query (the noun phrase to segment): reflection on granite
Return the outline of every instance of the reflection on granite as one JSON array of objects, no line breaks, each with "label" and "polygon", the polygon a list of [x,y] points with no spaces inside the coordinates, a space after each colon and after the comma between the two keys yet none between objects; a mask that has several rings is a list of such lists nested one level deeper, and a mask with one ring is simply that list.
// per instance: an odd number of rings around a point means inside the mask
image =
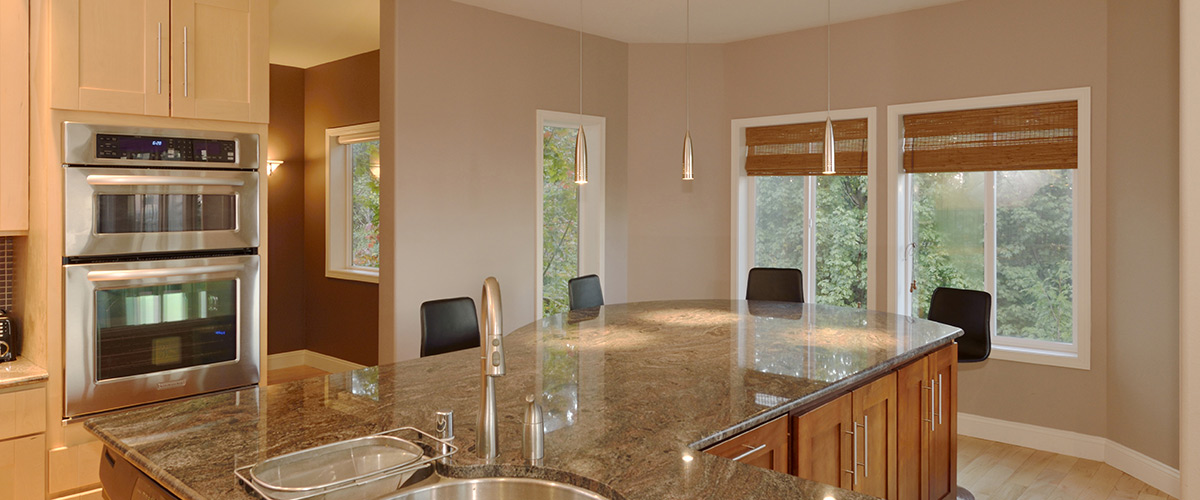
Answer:
[{"label": "reflection on granite", "polygon": [[0,389],[4,389],[37,383],[46,381],[48,378],[48,374],[47,370],[35,364],[26,358],[18,356],[12,361],[0,363]]},{"label": "reflection on granite", "polygon": [[[890,314],[809,304],[726,301],[674,301],[608,305],[594,310],[549,317],[505,336],[507,375],[496,380],[501,456],[497,464],[484,464],[473,453],[479,393],[479,352],[468,350],[352,372],[150,406],[90,419],[86,426],[169,489],[186,499],[249,498],[234,481],[233,469],[293,451],[409,425],[432,431],[435,410],[454,410],[459,453],[451,466],[438,468],[445,475],[464,477],[500,475],[534,476],[574,483],[620,499],[701,498],[867,498],[850,492],[704,454],[698,450],[802,406],[875,377],[951,342],[961,331],[940,324]],[[545,445],[545,468],[524,467],[520,458],[523,395],[541,394],[549,415]]]}]

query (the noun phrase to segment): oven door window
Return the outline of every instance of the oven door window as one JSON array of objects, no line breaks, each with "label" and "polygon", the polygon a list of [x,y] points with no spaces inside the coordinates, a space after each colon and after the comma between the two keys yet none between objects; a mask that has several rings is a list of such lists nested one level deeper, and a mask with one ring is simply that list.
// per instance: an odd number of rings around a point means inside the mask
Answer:
[{"label": "oven door window", "polygon": [[97,381],[225,362],[237,359],[238,338],[237,325],[237,280],[207,282],[96,290],[96,355]]},{"label": "oven door window", "polygon": [[228,194],[99,194],[97,198],[96,231],[101,234],[181,232],[188,231],[229,231],[237,229],[237,195]]}]

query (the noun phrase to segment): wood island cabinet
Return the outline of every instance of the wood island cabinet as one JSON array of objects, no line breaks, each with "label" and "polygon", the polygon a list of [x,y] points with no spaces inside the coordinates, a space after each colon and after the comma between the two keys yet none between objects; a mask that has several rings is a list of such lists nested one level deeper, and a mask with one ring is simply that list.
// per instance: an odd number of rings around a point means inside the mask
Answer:
[{"label": "wood island cabinet", "polygon": [[266,123],[269,118],[268,6],[266,0],[64,0],[52,2],[52,108],[160,116]]},{"label": "wood island cabinet", "polygon": [[[950,344],[900,368],[866,382],[815,408],[802,408],[709,448],[706,452],[728,458],[739,457],[748,463],[889,500],[943,500],[955,498],[957,490],[956,458],[957,418],[957,344]],[[787,469],[786,458],[777,458],[780,452],[787,456],[790,447],[791,467]],[[784,444],[759,447],[776,439],[784,439]],[[782,430],[766,431],[777,424]]]},{"label": "wood island cabinet", "polygon": [[788,473],[790,465],[789,460],[788,418],[784,416],[773,420],[709,448],[704,452],[715,455],[783,473]]}]

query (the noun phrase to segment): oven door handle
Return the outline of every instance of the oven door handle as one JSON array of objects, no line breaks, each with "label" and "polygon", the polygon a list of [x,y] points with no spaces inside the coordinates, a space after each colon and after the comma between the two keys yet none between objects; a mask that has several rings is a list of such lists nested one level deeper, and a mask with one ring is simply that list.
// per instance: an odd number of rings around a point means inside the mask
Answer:
[{"label": "oven door handle", "polygon": [[242,271],[245,266],[238,264],[226,265],[200,266],[181,268],[166,268],[122,270],[105,270],[89,271],[87,277],[89,281],[95,282],[118,281],[129,281],[141,279],[198,275]]},{"label": "oven door handle", "polygon": [[245,181],[238,179],[230,179],[199,177],[120,175],[87,175],[86,180],[89,185],[98,186],[168,186],[172,185],[193,186],[221,186],[240,187],[245,185]]}]

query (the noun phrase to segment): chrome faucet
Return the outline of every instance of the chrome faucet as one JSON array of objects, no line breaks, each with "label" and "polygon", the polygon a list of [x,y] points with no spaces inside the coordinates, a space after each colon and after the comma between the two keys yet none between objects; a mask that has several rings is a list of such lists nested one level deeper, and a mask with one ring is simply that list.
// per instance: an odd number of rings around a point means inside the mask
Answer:
[{"label": "chrome faucet", "polygon": [[497,416],[495,390],[495,378],[505,375],[501,315],[501,297],[499,284],[496,278],[488,276],[483,285],[480,320],[481,348],[481,396],[476,448],[477,455],[490,461],[498,457]]}]

